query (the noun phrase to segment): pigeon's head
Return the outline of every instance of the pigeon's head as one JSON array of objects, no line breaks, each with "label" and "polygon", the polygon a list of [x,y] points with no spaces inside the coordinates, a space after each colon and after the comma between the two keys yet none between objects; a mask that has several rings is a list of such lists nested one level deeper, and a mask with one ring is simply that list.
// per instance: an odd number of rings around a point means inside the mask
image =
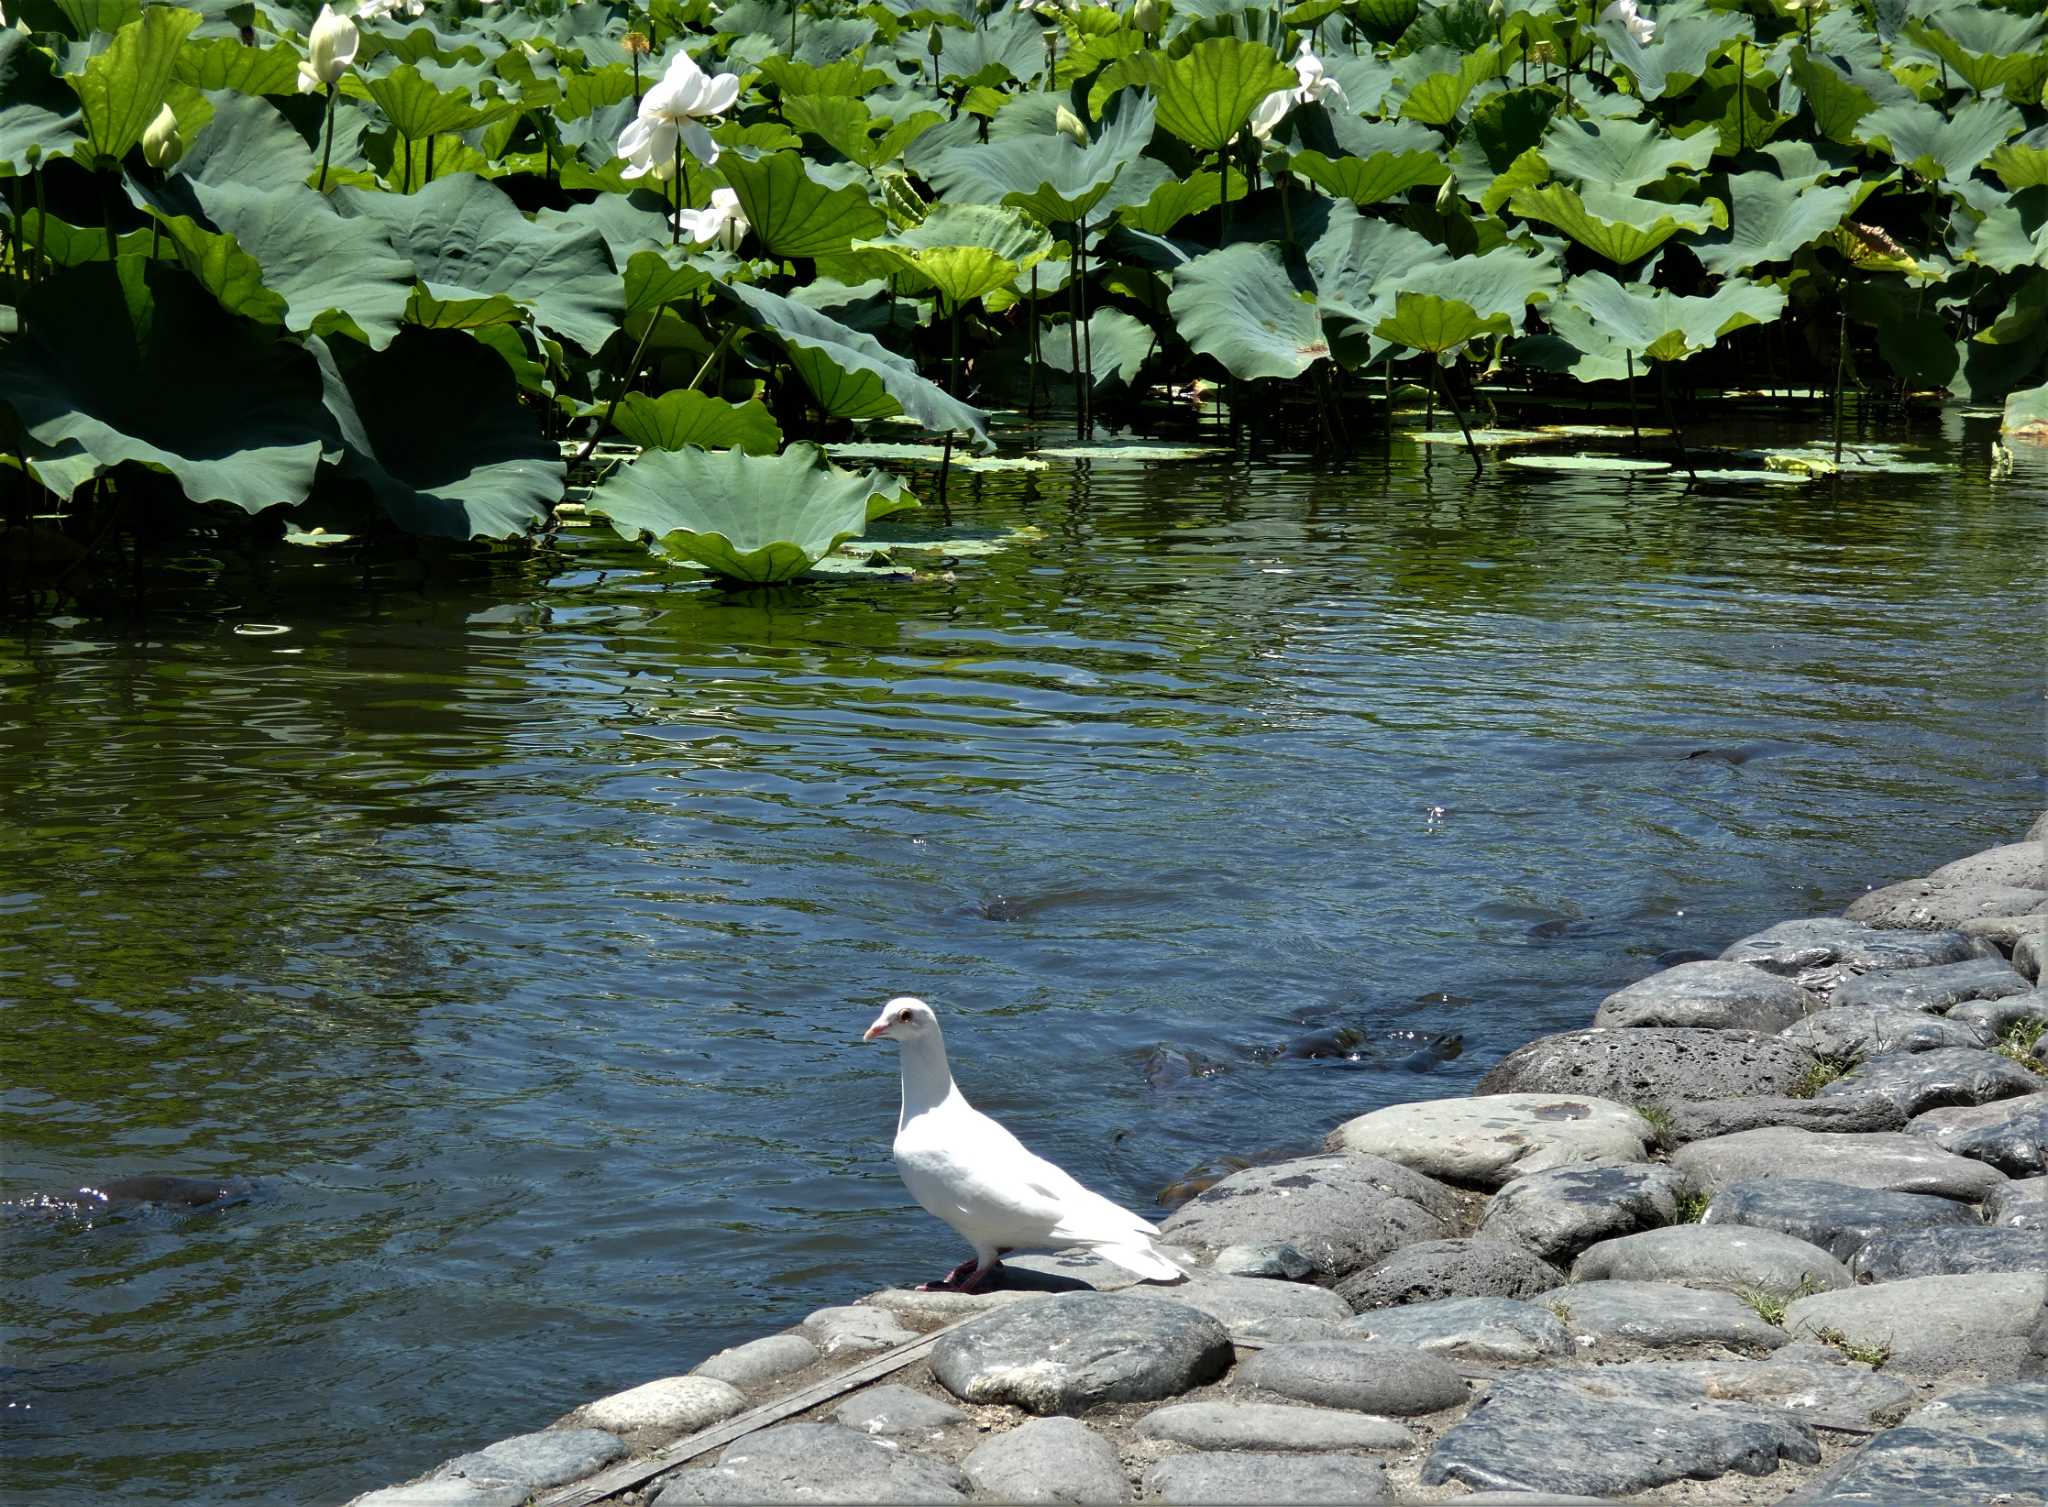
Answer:
[{"label": "pigeon's head", "polygon": [[886,1037],[901,1042],[937,1035],[938,1027],[934,1011],[922,1000],[907,995],[890,999],[864,1034],[863,1041],[872,1041]]}]

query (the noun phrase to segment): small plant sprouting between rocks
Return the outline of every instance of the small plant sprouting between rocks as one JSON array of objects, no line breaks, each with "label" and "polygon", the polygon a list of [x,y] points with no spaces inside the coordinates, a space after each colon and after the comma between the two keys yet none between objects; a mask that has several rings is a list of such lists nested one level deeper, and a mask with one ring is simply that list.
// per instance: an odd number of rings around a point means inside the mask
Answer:
[{"label": "small plant sprouting between rocks", "polygon": [[2040,1055],[2043,1036],[2048,1034],[2048,1021],[2024,1020],[2009,1026],[1992,1049],[2035,1073],[2048,1077],[2048,1063]]},{"label": "small plant sprouting between rocks", "polygon": [[1632,1107],[1651,1126],[1659,1145],[1670,1145],[1675,1128],[1675,1123],[1668,1110],[1661,1105],[1653,1103],[1638,1103]]},{"label": "small plant sprouting between rocks", "polygon": [[1698,1223],[1702,1221],[1711,1202],[1711,1195],[1701,1190],[1689,1189],[1680,1193],[1677,1199],[1677,1223]]},{"label": "small plant sprouting between rocks", "polygon": [[1854,1343],[1837,1328],[1825,1327],[1815,1330],[1812,1337],[1818,1342],[1829,1345],[1851,1360],[1868,1365],[1874,1369],[1881,1369],[1891,1357],[1892,1351],[1890,1345],[1865,1345]]},{"label": "small plant sprouting between rocks", "polygon": [[1819,1057],[1815,1064],[1790,1090],[1790,1097],[1805,1099],[1814,1098],[1820,1090],[1844,1075],[1856,1064],[1853,1058]]},{"label": "small plant sprouting between rocks", "polygon": [[1561,1301],[1552,1301],[1546,1305],[1551,1313],[1556,1317],[1561,1324],[1569,1325],[1571,1322],[1572,1312],[1569,1305]]},{"label": "small plant sprouting between rocks", "polygon": [[1819,1291],[1811,1276],[1802,1277],[1795,1291],[1788,1296],[1753,1287],[1742,1287],[1734,1289],[1734,1296],[1754,1311],[1766,1323],[1782,1328],[1790,1303]]}]

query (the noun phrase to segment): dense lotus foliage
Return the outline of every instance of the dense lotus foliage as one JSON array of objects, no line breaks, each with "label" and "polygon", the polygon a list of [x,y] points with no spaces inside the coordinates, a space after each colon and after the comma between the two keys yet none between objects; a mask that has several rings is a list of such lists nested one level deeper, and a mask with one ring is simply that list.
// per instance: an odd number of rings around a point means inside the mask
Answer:
[{"label": "dense lotus foliage", "polygon": [[7,539],[204,527],[517,539],[548,527],[572,462],[606,441],[637,447],[590,499],[617,529],[741,579],[785,578],[912,496],[893,476],[841,466],[820,446],[881,420],[880,440],[931,437],[947,461],[988,448],[991,410],[1057,406],[1078,428],[1197,380],[1240,415],[1287,403],[1336,437],[1412,380],[1461,410],[1476,384],[1733,384],[2002,398],[2040,383],[2048,353],[2048,24],[2038,0],[1446,0],[1139,0],[1132,6],[1077,0],[656,0],[646,7],[533,0],[363,0],[349,9],[125,0],[7,0],[0,46],[0,211],[6,234],[0,357]]}]

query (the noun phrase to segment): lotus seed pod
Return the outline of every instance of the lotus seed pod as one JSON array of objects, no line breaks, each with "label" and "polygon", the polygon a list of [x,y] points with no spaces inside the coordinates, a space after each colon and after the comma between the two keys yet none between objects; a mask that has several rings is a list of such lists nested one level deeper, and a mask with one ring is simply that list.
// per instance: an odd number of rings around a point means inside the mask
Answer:
[{"label": "lotus seed pod", "polygon": [[172,166],[183,156],[185,148],[176,117],[169,105],[165,103],[144,132],[141,145],[145,159],[149,165],[160,170]]}]

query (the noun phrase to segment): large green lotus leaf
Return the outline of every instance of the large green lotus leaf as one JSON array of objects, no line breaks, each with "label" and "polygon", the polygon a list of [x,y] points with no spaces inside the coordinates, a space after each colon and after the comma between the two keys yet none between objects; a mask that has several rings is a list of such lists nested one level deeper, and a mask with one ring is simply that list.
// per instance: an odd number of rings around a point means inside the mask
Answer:
[{"label": "large green lotus leaf", "polygon": [[1410,228],[1371,216],[1363,215],[1346,202],[1333,207],[1323,232],[1304,254],[1321,304],[1328,310],[1341,305],[1347,315],[1370,328],[1385,310],[1369,308],[1377,282],[1426,263],[1448,259],[1445,250]]},{"label": "large green lotus leaf", "polygon": [[379,226],[398,255],[412,259],[426,294],[437,305],[489,307],[493,299],[530,307],[539,324],[594,353],[617,328],[623,309],[621,281],[598,230],[549,229],[529,222],[503,190],[469,174],[456,174],[438,179],[411,195],[343,189],[334,194],[338,209]]},{"label": "large green lotus leaf", "polygon": [[782,150],[749,162],[733,154],[721,159],[721,169],[762,246],[774,257],[814,257],[846,249],[853,240],[874,236],[886,228],[886,219],[861,188],[851,184],[829,189],[811,176],[801,155]]},{"label": "large green lotus leaf", "polygon": [[1141,157],[1154,132],[1156,113],[1150,97],[1125,94],[1113,116],[1085,148],[1058,134],[1021,136],[955,146],[938,153],[923,165],[920,172],[939,194],[954,204],[1004,204],[1018,207],[1047,224],[1073,223],[1091,214],[1123,175],[1137,169],[1149,179],[1136,201],[1141,203],[1172,176],[1162,165]]},{"label": "large green lotus leaf", "polygon": [[307,497],[331,423],[321,408],[319,374],[303,347],[230,316],[179,268],[126,255],[57,273],[42,281],[27,301],[29,331],[0,346],[0,396],[37,444],[66,451],[75,445],[106,469],[128,461],[163,468],[193,501],[222,501],[252,513]]},{"label": "large green lotus leaf", "polygon": [[485,116],[475,108],[467,89],[443,89],[425,77],[417,66],[405,63],[381,75],[348,75],[345,87],[351,93],[373,100],[399,134],[411,140],[424,140],[440,133],[464,131],[483,123]]},{"label": "large green lotus leaf", "polygon": [[1240,243],[1197,257],[1176,269],[1169,305],[1181,336],[1194,351],[1211,356],[1239,379],[1299,376],[1317,361],[1330,359],[1329,345],[1316,307],[1293,283],[1275,246]]},{"label": "large green lotus leaf", "polygon": [[1634,262],[1680,232],[1697,234],[1725,222],[1725,206],[1718,199],[1709,199],[1705,206],[1663,203],[1589,185],[1582,192],[1556,184],[1541,188],[1524,189],[1512,195],[1508,206],[1521,217],[1549,223],[1604,259],[1620,264]]},{"label": "large green lotus leaf", "polygon": [[1541,154],[1554,172],[1585,184],[1598,185],[1628,193],[1661,180],[1677,169],[1701,170],[1709,166],[1715,138],[1705,131],[1683,139],[1668,136],[1653,122],[1621,119],[1583,120],[1565,118],[1554,121],[1543,136]]},{"label": "large green lotus leaf", "polygon": [[847,418],[872,418],[906,414],[935,433],[966,429],[986,448],[993,444],[986,431],[986,414],[956,399],[917,372],[909,360],[886,349],[874,338],[804,305],[754,286],[733,283],[726,291],[746,306],[758,324],[778,338],[826,411]]},{"label": "large green lotus leaf", "polygon": [[1804,187],[1770,172],[1753,171],[1729,176],[1729,227],[1692,243],[1691,249],[1708,270],[1720,276],[1744,273],[1761,264],[1785,260],[1835,228],[1852,209],[1856,191],[1850,186]]},{"label": "large green lotus leaf", "polygon": [[2001,100],[1979,98],[1947,112],[1917,101],[1899,102],[1871,112],[1857,127],[1863,141],[1885,149],[1899,165],[1930,181],[1964,180],[2009,138],[2019,133],[2025,124],[2020,112]]},{"label": "large green lotus leaf", "polygon": [[1021,271],[1044,259],[1054,247],[1049,235],[1019,210],[991,205],[936,205],[918,225],[883,240],[857,242],[855,249],[880,253],[934,286],[950,310],[970,300],[1011,285]]},{"label": "large green lotus leaf", "polygon": [[1242,129],[1253,108],[1270,93],[1298,85],[1292,70],[1282,66],[1269,46],[1223,36],[1198,43],[1183,56],[1174,60],[1159,52],[1138,53],[1122,64],[1127,80],[1153,89],[1157,104],[1157,125],[1199,151],[1218,152]]},{"label": "large green lotus leaf", "polygon": [[1374,283],[1375,294],[1396,291],[1424,294],[1465,304],[1483,318],[1500,317],[1518,325],[1526,305],[1551,299],[1563,279],[1555,259],[1547,250],[1531,255],[1514,246],[1500,246],[1478,255],[1426,260],[1404,268],[1387,269]]},{"label": "large green lotus leaf", "polygon": [[1501,52],[1497,46],[1488,45],[1458,58],[1456,69],[1431,73],[1415,82],[1402,99],[1399,114],[1402,118],[1434,126],[1445,126],[1454,122],[1474,90],[1482,83],[1502,75]]},{"label": "large green lotus leaf", "polygon": [[1386,96],[1396,81],[1393,67],[1370,50],[1354,54],[1328,53],[1322,56],[1327,76],[1337,81],[1351,110],[1378,116]]},{"label": "large green lotus leaf", "polygon": [[177,56],[173,73],[178,82],[205,91],[225,90],[248,95],[293,95],[297,93],[299,54],[289,43],[279,42],[267,48],[245,46],[234,36],[189,39]]},{"label": "large green lotus leaf", "polygon": [[887,84],[890,78],[882,70],[871,68],[859,57],[847,57],[819,66],[779,56],[771,56],[760,60],[759,69],[761,84],[777,92],[786,100],[794,97],[818,94],[862,96]]},{"label": "large green lotus leaf", "polygon": [[918,110],[900,119],[874,115],[864,101],[845,95],[809,95],[784,98],[783,112],[791,128],[818,138],[842,155],[872,170],[895,159],[914,138],[946,118],[936,110]]},{"label": "large green lotus leaf", "polygon": [[2026,98],[2039,93],[2043,74],[2048,71],[2048,56],[2044,56],[2043,25],[2038,17],[1957,7],[1931,20],[1908,20],[1903,34],[1942,62],[1980,96],[2014,85],[2015,97]]},{"label": "large green lotus leaf", "polygon": [[1287,166],[1330,194],[1362,206],[1390,200],[1416,186],[1441,184],[1449,172],[1435,152],[1380,153],[1365,159],[1347,156],[1333,159],[1313,150],[1293,154]]},{"label": "large green lotus leaf", "polygon": [[625,440],[648,449],[676,450],[691,446],[703,449],[739,448],[751,454],[774,454],[781,441],[781,429],[758,398],[738,405],[693,389],[678,389],[654,397],[640,393],[627,393],[613,415],[613,425]]},{"label": "large green lotus leaf", "polygon": [[1124,206],[1116,213],[1119,222],[1133,229],[1163,237],[1188,215],[1203,213],[1219,205],[1222,188],[1221,177],[1212,173],[1198,173],[1186,178],[1167,177],[1142,204]]},{"label": "large green lotus leaf", "polygon": [[1796,85],[1823,136],[1843,144],[1858,144],[1859,124],[1877,107],[1876,99],[1869,91],[1824,61],[1808,58],[1801,50],[1794,53],[1789,63],[1789,76]]},{"label": "large green lotus leaf", "polygon": [[2048,184],[2048,128],[2039,128],[2016,140],[2000,147],[1989,156],[1985,165],[2012,191]]},{"label": "large green lotus leaf", "polygon": [[[1104,307],[1092,311],[1087,322],[1090,361],[1094,386],[1100,387],[1114,381],[1129,386],[1157,344],[1157,336],[1149,325],[1118,308]],[[1041,355],[1047,365],[1069,375],[1075,369],[1072,344],[1063,330],[1055,326],[1047,328],[1041,337]]]},{"label": "large green lotus leaf", "polygon": [[1041,27],[1031,16],[1006,7],[971,31],[948,27],[941,30],[942,49],[938,66],[942,78],[963,82],[998,85],[1007,77],[1024,83],[1043,73],[1046,60]]},{"label": "large green lotus leaf", "polygon": [[1713,346],[1721,337],[1747,325],[1776,320],[1785,308],[1786,296],[1782,290],[1731,279],[1709,297],[1684,296],[1640,284],[1624,285],[1601,271],[1576,277],[1561,290],[1545,314],[1555,332],[1589,357],[1574,369],[1583,380],[1622,376],[1627,354],[1642,360],[1674,361]]},{"label": "large green lotus leaf", "polygon": [[540,435],[536,411],[521,406],[512,372],[496,354],[461,332],[408,329],[386,352],[374,353],[350,340],[308,342],[319,361],[326,403],[342,438],[337,463],[342,474],[367,486],[394,522],[409,533],[455,539],[520,537],[547,520],[561,496],[567,473],[558,445]]},{"label": "large green lotus leaf", "polygon": [[776,457],[751,456],[736,450],[710,452],[694,449],[650,452],[612,474],[591,494],[590,510],[605,517],[622,537],[632,540],[647,536],[670,557],[693,560],[730,579],[753,583],[783,582],[803,573],[847,539],[862,535],[871,520],[915,503],[899,481],[880,472],[856,473],[835,466],[812,444],[798,442]]},{"label": "large green lotus leaf", "polygon": [[202,18],[196,12],[165,6],[152,6],[117,32],[104,51],[89,57],[81,73],[66,76],[79,98],[85,142],[79,153],[89,165],[101,158],[117,162],[137,143],[164,103],[173,82],[179,49]]},{"label": "large green lotus leaf", "polygon": [[1993,206],[1961,240],[1961,256],[2004,274],[2025,267],[2048,267],[2048,185],[2013,193],[2006,202]]},{"label": "large green lotus leaf", "polygon": [[1562,97],[1546,87],[1508,88],[1483,100],[1473,111],[1448,159],[1462,195],[1480,203],[1487,213],[1494,213],[1519,188],[1537,186],[1549,176],[1549,168],[1537,149]]},{"label": "large green lotus leaf", "polygon": [[629,257],[622,279],[625,299],[624,318],[628,321],[649,315],[670,304],[699,292],[713,281],[711,275],[694,260],[686,260],[679,266],[671,263],[665,251],[648,250],[634,253]]},{"label": "large green lotus leaf", "polygon": [[1684,93],[1707,74],[1711,60],[1724,47],[1732,46],[1740,36],[1754,36],[1754,22],[1739,13],[1715,12],[1670,15],[1674,7],[1660,5],[1654,37],[1648,46],[1636,43],[1625,27],[1610,22],[1599,25],[1599,36],[1614,62],[1634,77],[1642,98],[1652,100]]},{"label": "large green lotus leaf", "polygon": [[71,150],[83,139],[77,94],[54,75],[49,58],[24,31],[0,29],[0,161],[13,176],[25,173],[28,149],[34,148],[47,160]]},{"label": "large green lotus leaf", "polygon": [[1502,315],[1483,316],[1462,301],[1424,293],[1397,292],[1394,313],[1382,318],[1372,331],[1377,338],[1434,356],[1456,349],[1482,335],[1506,335],[1512,332],[1508,319]]}]

